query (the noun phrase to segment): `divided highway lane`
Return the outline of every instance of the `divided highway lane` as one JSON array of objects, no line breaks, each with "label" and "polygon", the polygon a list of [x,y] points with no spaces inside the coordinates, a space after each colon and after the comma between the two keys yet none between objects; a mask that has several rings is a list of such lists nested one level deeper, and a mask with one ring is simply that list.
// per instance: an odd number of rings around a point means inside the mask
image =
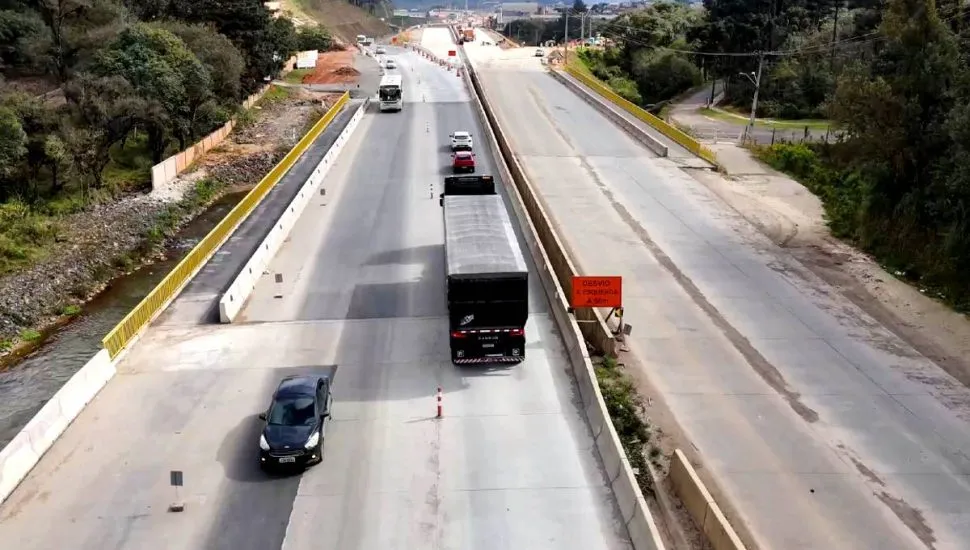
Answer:
[{"label": "divided highway lane", "polygon": [[[377,114],[363,121],[354,155],[326,181],[326,206],[312,204],[268,270],[242,315],[244,321],[277,333],[299,331],[290,341],[289,349],[320,350],[315,362],[335,371],[334,416],[326,438],[323,465],[303,474],[283,547],[288,550],[329,549],[408,549],[629,548],[577,401],[578,397],[536,276],[533,281],[526,361],[517,367],[457,368],[448,361],[442,215],[438,200],[442,178],[449,173],[448,133],[462,128],[482,136],[460,79],[413,54],[397,54],[406,88],[404,112]],[[480,173],[496,173],[480,139],[476,143]],[[435,420],[435,388],[444,389],[444,420]],[[273,274],[283,273],[284,286],[277,292]]]},{"label": "divided highway lane", "polygon": [[807,271],[670,160],[655,157],[527,58],[488,47],[466,45],[488,96],[519,157],[543,199],[573,257],[586,273],[623,275],[627,320],[634,328],[631,347],[639,361],[758,542],[763,548],[794,549],[966,548],[970,533],[970,432],[967,427],[969,391]]},{"label": "divided highway lane", "polygon": [[[23,549],[237,550],[376,549],[630,548],[577,402],[578,397],[539,288],[534,288],[527,362],[509,369],[456,369],[448,361],[444,312],[441,214],[436,198],[449,155],[442,149],[455,126],[478,130],[459,79],[413,54],[397,51],[408,90],[404,112],[367,115],[323,183],[328,194],[311,203],[268,272],[284,273],[283,298],[277,299],[272,284],[261,282],[244,313],[248,322],[232,325],[197,325],[193,320],[154,327],[119,365],[119,373],[66,432],[0,510],[0,546]],[[257,468],[258,415],[281,376],[309,371],[335,374],[335,415],[327,431],[324,462],[300,476],[268,477]],[[172,469],[185,471],[184,513],[166,512],[175,495],[167,480]],[[434,421],[436,386],[443,387],[445,419]]]}]

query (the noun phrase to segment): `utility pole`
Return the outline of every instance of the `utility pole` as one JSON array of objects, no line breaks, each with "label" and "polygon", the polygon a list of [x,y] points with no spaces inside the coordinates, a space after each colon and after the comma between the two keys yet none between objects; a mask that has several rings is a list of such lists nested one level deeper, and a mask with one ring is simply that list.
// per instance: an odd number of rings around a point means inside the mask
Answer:
[{"label": "utility pole", "polygon": [[566,7],[564,13],[565,28],[564,31],[564,64],[568,64],[568,40],[569,42],[568,33],[568,26],[569,14],[570,8]]},{"label": "utility pole", "polygon": [[753,81],[755,87],[753,97],[749,125],[749,132],[753,132],[755,124],[757,106],[759,95],[763,68],[765,56],[764,52],[759,52],[758,68],[757,69],[756,75]]}]

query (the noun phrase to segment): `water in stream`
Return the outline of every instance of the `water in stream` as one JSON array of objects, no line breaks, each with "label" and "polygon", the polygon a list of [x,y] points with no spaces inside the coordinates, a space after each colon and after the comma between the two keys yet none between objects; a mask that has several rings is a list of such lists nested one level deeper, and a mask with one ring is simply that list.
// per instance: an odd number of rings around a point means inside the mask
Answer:
[{"label": "water in stream", "polygon": [[143,267],[112,282],[110,287],[84,307],[78,318],[65,327],[51,334],[47,341],[21,361],[0,372],[0,448],[4,447],[60,388],[71,377],[101,348],[101,340],[213,227],[245,196],[246,192],[230,193],[221,198],[179,232],[166,250],[164,259]]}]

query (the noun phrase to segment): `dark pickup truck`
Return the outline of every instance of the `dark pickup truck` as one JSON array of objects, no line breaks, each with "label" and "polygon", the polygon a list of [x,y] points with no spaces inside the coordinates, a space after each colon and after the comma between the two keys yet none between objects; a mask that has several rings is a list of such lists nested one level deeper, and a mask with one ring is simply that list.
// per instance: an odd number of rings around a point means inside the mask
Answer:
[{"label": "dark pickup truck", "polygon": [[445,177],[445,189],[441,201],[444,211],[447,303],[449,318],[451,359],[456,364],[470,363],[519,362],[525,358],[525,328],[528,318],[528,270],[510,219],[500,196],[496,194],[491,176]]}]

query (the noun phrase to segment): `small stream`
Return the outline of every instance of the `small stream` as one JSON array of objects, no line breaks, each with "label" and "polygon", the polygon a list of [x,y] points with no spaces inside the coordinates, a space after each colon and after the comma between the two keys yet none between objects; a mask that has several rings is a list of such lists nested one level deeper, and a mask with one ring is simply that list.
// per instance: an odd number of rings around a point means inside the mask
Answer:
[{"label": "small stream", "polygon": [[163,259],[142,267],[113,281],[107,289],[83,307],[83,311],[73,322],[50,334],[45,342],[19,362],[0,372],[0,448],[4,447],[48,400],[101,348],[101,339],[163,279],[166,274],[246,195],[246,191],[226,194],[187,225],[170,240]]}]

